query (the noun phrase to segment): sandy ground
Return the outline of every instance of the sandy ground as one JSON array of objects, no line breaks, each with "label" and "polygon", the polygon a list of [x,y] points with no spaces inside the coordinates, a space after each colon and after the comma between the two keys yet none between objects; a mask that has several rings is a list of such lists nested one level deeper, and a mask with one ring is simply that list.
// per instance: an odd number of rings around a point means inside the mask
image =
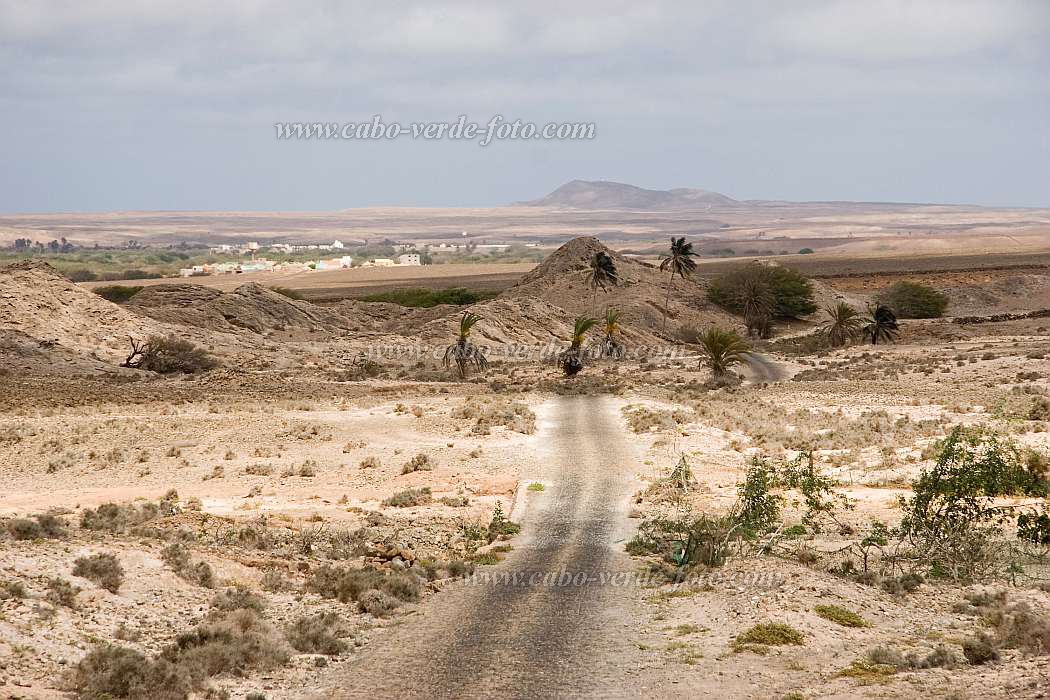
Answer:
[{"label": "sandy ground", "polygon": [[[962,640],[985,629],[979,617],[957,609],[966,594],[987,586],[1050,617],[1050,595],[1035,576],[995,577],[979,585],[927,580],[910,593],[893,593],[830,572],[871,518],[899,522],[898,498],[932,459],[931,447],[955,425],[985,426],[1040,454],[1050,454],[1050,422],[1031,408],[1050,393],[1050,319],[1037,317],[961,325],[949,319],[904,322],[898,344],[803,353],[789,342],[766,343],[738,386],[716,387],[691,355],[648,361],[599,362],[568,380],[553,365],[508,359],[462,382],[435,360],[384,363],[371,375],[333,372],[354,350],[355,334],[294,339],[241,333],[226,360],[254,353],[260,361],[193,377],[160,378],[117,368],[103,349],[139,318],[117,307],[91,306],[87,325],[69,317],[75,287],[41,305],[11,287],[4,309],[24,309],[15,361],[0,368],[0,687],[0,697],[69,698],[73,668],[98,645],[117,644],[152,657],[222,612],[222,592],[240,585],[263,599],[258,614],[279,641],[304,617],[330,612],[339,623],[337,654],[292,649],[279,665],[216,674],[206,685],[236,699],[359,696],[452,697],[509,696],[836,698],[866,697],[1033,698],[1050,694],[1050,656],[1005,648],[996,664],[908,670],[868,677],[847,672],[876,645],[925,656],[942,643],[959,657]],[[666,480],[683,457],[695,476],[686,500],[694,514],[728,511],[750,458],[790,459],[801,449],[812,449],[820,470],[854,506],[838,514],[842,527],[812,531],[765,555],[744,550],[682,587],[652,576],[653,557],[627,555],[625,547],[637,525],[666,509]],[[409,575],[420,589],[389,612],[326,596],[314,579],[329,567]],[[480,576],[562,572],[630,574],[627,585],[589,581],[579,586],[473,585],[454,572],[471,568]],[[67,366],[45,338],[30,336],[32,317],[46,313],[69,326],[62,338],[97,352]],[[802,634],[802,644],[736,650],[733,639],[758,622],[788,623]],[[112,553],[125,572],[115,592],[73,572],[78,558]],[[175,568],[168,548],[177,544],[214,573],[209,586]],[[815,607],[830,602],[856,612],[868,626],[844,627],[816,614]],[[521,534],[486,537],[496,505],[522,526]],[[108,529],[92,525],[93,508],[114,502],[125,521]],[[20,519],[57,516],[62,532],[38,530]],[[79,588],[64,598],[56,594],[56,578]],[[788,503],[784,523],[799,523],[800,508]]]}]

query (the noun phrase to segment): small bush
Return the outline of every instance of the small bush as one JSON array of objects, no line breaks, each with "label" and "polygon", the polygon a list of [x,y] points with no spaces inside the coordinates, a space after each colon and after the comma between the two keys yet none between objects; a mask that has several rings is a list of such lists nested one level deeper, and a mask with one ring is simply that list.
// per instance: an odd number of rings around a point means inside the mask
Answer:
[{"label": "small bush", "polygon": [[26,597],[26,591],[24,585],[19,581],[5,581],[0,584],[0,600],[17,599],[22,599]]},{"label": "small bush", "polygon": [[113,554],[102,553],[76,559],[72,575],[87,579],[112,593],[117,593],[124,579],[124,569]]},{"label": "small bush", "polygon": [[407,474],[418,471],[431,471],[433,467],[428,455],[424,453],[419,453],[403,465],[401,474]]},{"label": "small bush", "polygon": [[432,490],[428,487],[417,488],[419,489],[412,488],[397,492],[381,502],[384,506],[401,507],[411,507],[429,504],[432,500]]},{"label": "small bush", "polygon": [[999,652],[993,640],[985,634],[980,634],[966,639],[962,643],[962,647],[964,656],[969,663],[973,665],[981,665],[999,660]]},{"label": "small bush", "polygon": [[103,644],[95,648],[79,662],[73,673],[72,684],[79,698],[94,700],[116,698],[132,700],[185,700],[192,688],[192,683],[185,671],[165,660],[151,661],[140,653],[128,648]]},{"label": "small bush", "polygon": [[358,601],[365,591],[376,589],[401,600],[414,601],[419,599],[421,592],[417,579],[412,575],[395,572],[385,573],[378,569],[370,567],[359,569],[334,567],[326,565],[317,569],[307,582],[306,589],[327,598],[333,598],[343,602]]},{"label": "small bush", "polygon": [[734,640],[734,646],[751,645],[775,646],[786,645],[804,645],[804,636],[801,632],[786,624],[772,622],[755,625],[739,635]]},{"label": "small bush", "polygon": [[38,514],[31,519],[27,518],[15,518],[8,520],[5,524],[9,535],[16,540],[57,539],[65,538],[67,534],[64,521],[51,514]]},{"label": "small bush", "polygon": [[440,499],[439,502],[444,505],[451,507],[466,507],[470,505],[470,501],[468,497],[464,496],[445,496]]},{"label": "small bush", "polygon": [[348,644],[338,637],[345,632],[342,618],[334,612],[324,612],[316,615],[299,617],[286,631],[286,637],[293,648],[301,652],[337,656],[346,650]]},{"label": "small bush", "polygon": [[860,628],[871,626],[866,620],[859,615],[845,608],[835,605],[818,605],[813,609],[820,617],[845,627]]},{"label": "small bush", "polygon": [[230,612],[235,610],[246,609],[261,613],[267,606],[267,600],[247,588],[240,586],[235,586],[219,593],[213,598],[210,604],[213,611]]},{"label": "small bush", "polygon": [[174,335],[167,336],[151,336],[143,345],[133,344],[133,350],[122,366],[165,374],[177,373],[192,374],[209,370],[218,366],[218,362],[205,351],[189,341]]},{"label": "small bush", "polygon": [[393,597],[379,590],[369,590],[362,593],[358,601],[361,611],[380,618],[387,617],[400,605],[400,601]]},{"label": "small bush", "polygon": [[895,313],[898,318],[910,319],[937,318],[942,316],[949,303],[948,297],[927,285],[905,281],[901,281],[891,286],[880,295],[880,301],[890,307]]},{"label": "small bush", "polygon": [[187,547],[180,543],[175,543],[165,548],[160,555],[162,559],[180,578],[206,588],[214,588],[214,574],[209,564],[205,561],[191,562],[190,553]]},{"label": "small bush", "polygon": [[187,674],[196,681],[225,673],[244,675],[247,670],[265,670],[285,664],[290,656],[289,649],[283,637],[251,610],[240,609],[229,613],[221,618],[205,622],[192,631],[178,635],[173,643],[162,652],[161,658],[186,670]]},{"label": "small bush", "polygon": [[58,578],[51,578],[47,584],[47,592],[44,599],[55,605],[74,609],[76,601],[76,596],[80,591],[80,589],[64,579]]}]

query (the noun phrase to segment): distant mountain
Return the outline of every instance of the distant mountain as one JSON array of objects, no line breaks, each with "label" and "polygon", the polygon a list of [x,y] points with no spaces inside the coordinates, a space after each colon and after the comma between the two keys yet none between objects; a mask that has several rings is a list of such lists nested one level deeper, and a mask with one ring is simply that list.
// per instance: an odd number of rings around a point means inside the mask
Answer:
[{"label": "distant mountain", "polygon": [[683,210],[704,209],[737,204],[736,200],[716,192],[697,189],[679,188],[668,190],[650,190],[627,184],[608,181],[592,181],[574,180],[558,188],[543,198],[517,203],[526,206],[599,210],[614,209],[633,210]]}]

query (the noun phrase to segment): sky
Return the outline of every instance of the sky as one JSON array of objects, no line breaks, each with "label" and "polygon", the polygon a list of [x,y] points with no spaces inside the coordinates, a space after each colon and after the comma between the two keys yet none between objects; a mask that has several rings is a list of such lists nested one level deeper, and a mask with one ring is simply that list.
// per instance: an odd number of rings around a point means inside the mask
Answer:
[{"label": "sky", "polygon": [[[846,0],[744,1],[370,2],[234,0],[0,0],[0,213],[149,210],[334,210],[366,206],[487,207],[539,197],[571,179],[614,180],[651,188],[698,187],[742,199],[829,200],[965,203],[993,206],[1050,206],[1050,3],[1042,0]],[[274,124],[288,122],[360,123],[378,115],[384,123],[454,122],[461,115],[484,126],[494,115],[538,124],[576,122],[595,124],[592,140],[421,140],[278,140]]]}]

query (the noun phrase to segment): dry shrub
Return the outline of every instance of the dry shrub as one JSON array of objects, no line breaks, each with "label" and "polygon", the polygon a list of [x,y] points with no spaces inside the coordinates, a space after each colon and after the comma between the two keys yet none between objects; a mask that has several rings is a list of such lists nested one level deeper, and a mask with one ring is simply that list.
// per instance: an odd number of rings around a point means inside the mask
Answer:
[{"label": "dry shrub", "polygon": [[19,540],[54,539],[64,539],[68,534],[66,530],[65,523],[61,518],[49,513],[34,515],[32,519],[26,518],[16,518],[6,521],[6,528],[12,539]]},{"label": "dry shrub", "polygon": [[76,596],[80,591],[80,589],[64,579],[58,578],[51,578],[47,584],[47,592],[45,596],[46,600],[54,605],[70,608],[74,608],[76,604]]},{"label": "dry shrub", "polygon": [[360,597],[358,601],[359,608],[363,611],[379,618],[388,617],[400,605],[400,601],[396,598],[380,590],[373,589],[364,592]]},{"label": "dry shrub", "polygon": [[236,586],[225,590],[214,596],[210,604],[213,612],[230,612],[240,609],[246,609],[261,613],[267,606],[267,600],[244,586]]},{"label": "dry shrub", "polygon": [[488,434],[493,427],[504,426],[513,431],[525,434],[534,434],[536,416],[525,404],[500,398],[468,398],[463,405],[452,412],[452,418],[459,420],[474,420],[473,434]]},{"label": "dry shrub", "polygon": [[347,645],[341,637],[347,636],[348,632],[341,617],[333,612],[323,612],[316,615],[299,617],[286,631],[286,636],[292,647],[301,652],[306,653],[321,654],[329,656],[336,656],[346,651]]},{"label": "dry shrub", "polygon": [[307,582],[306,589],[327,598],[337,599],[341,602],[360,601],[361,594],[369,590],[379,590],[401,601],[418,601],[421,594],[421,587],[417,578],[411,574],[396,572],[386,573],[379,569],[368,567],[360,569],[336,567],[325,565],[318,568]]},{"label": "dry shrub", "polygon": [[102,553],[75,559],[72,575],[90,580],[105,589],[116,595],[124,579],[124,569],[114,555],[106,553]]},{"label": "dry shrub", "polygon": [[676,430],[679,426],[690,422],[690,416],[683,411],[670,411],[654,409],[644,406],[628,406],[623,409],[624,415],[632,431],[636,433],[643,433],[653,431]]},{"label": "dry shrub", "polygon": [[214,588],[214,575],[210,565],[203,561],[192,562],[188,548],[180,543],[175,543],[165,548],[160,555],[162,559],[180,578],[206,588]]},{"label": "dry shrub", "polygon": [[80,526],[85,529],[115,533],[124,532],[130,527],[137,526],[156,519],[176,514],[179,510],[178,494],[170,490],[163,498],[156,502],[148,502],[126,504],[106,503],[101,505],[96,509],[85,508],[81,514]]},{"label": "dry shrub", "polygon": [[386,506],[399,507],[411,507],[429,504],[432,500],[432,492],[430,487],[417,488],[408,489],[397,492],[383,501],[382,504]]},{"label": "dry shrub", "polygon": [[188,676],[198,684],[205,679],[224,673],[242,676],[249,670],[265,670],[285,664],[290,655],[289,648],[282,636],[252,610],[241,609],[233,611],[218,619],[205,622],[189,632],[178,635],[173,643],[161,653],[161,658],[185,670]]},{"label": "dry shrub", "polygon": [[419,453],[403,465],[401,473],[406,474],[418,471],[429,471],[433,470],[433,465],[430,460],[428,455],[424,453]]},{"label": "dry shrub", "polygon": [[132,352],[121,366],[150,371],[163,374],[176,373],[192,374],[209,370],[218,366],[218,362],[208,353],[191,342],[173,335],[167,336],[152,336],[142,345],[132,340]]},{"label": "dry shrub", "polygon": [[131,649],[112,645],[97,646],[73,669],[72,684],[79,698],[94,700],[117,698],[129,700],[185,700],[193,686],[184,670],[165,660],[152,661],[140,653]]}]

